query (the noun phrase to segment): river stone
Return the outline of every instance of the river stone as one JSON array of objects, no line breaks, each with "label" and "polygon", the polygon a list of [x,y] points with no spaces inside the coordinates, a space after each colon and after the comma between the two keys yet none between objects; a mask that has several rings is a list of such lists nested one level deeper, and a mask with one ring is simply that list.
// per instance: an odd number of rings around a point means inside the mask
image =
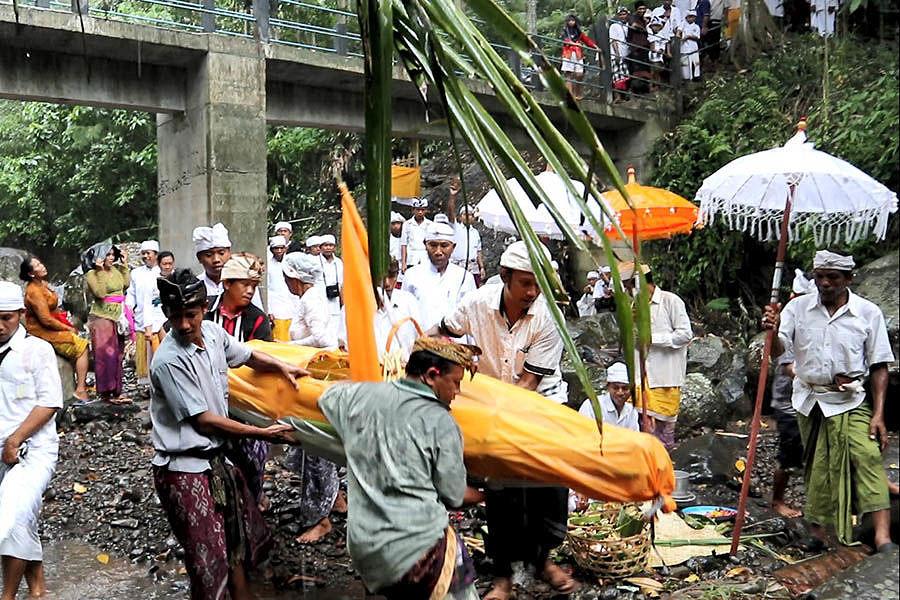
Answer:
[{"label": "river stone", "polygon": [[675,468],[689,472],[691,476],[691,483],[718,484],[728,483],[741,476],[734,464],[746,454],[747,438],[710,433],[681,441],[678,447],[672,451],[671,456]]},{"label": "river stone", "polygon": [[595,315],[568,321],[567,326],[570,334],[579,347],[587,347],[597,351],[604,349],[619,349],[619,328],[614,312],[602,312]]},{"label": "river stone", "polygon": [[[577,410],[581,404],[587,397],[583,387],[577,375],[570,359],[568,353],[564,353],[560,365],[560,369],[562,377],[568,386],[568,400],[567,404]],[[604,390],[606,385],[606,369],[590,361],[585,361],[585,365],[591,382],[598,394]]]},{"label": "river stone", "polygon": [[725,425],[730,414],[730,407],[717,392],[711,381],[703,373],[688,373],[681,391],[682,395],[677,424],[678,437],[683,437],[691,431],[703,427],[720,428]]},{"label": "river stone", "polygon": [[24,287],[24,283],[19,279],[19,274],[22,261],[28,256],[28,253],[22,250],[6,247],[0,247],[0,280],[14,282]]},{"label": "river stone", "polygon": [[[854,292],[876,304],[883,312],[895,358],[900,358],[900,295],[898,291],[900,287],[900,250],[896,250],[864,266],[857,271],[853,284]],[[898,363],[896,359],[890,368],[894,373],[898,373]]]},{"label": "river stone", "polygon": [[749,404],[744,389],[747,382],[746,365],[746,351],[738,345],[718,336],[708,334],[703,336],[694,338],[688,347],[687,358],[687,372],[702,374],[707,377],[721,400],[727,405],[728,413],[725,418],[736,416],[741,417],[746,416]]}]

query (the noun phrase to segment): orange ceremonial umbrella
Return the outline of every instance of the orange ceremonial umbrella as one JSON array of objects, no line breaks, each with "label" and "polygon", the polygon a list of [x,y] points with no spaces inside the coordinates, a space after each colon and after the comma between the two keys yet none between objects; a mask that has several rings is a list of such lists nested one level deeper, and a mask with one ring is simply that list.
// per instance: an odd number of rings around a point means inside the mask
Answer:
[{"label": "orange ceremonial umbrella", "polygon": [[[635,210],[631,209],[617,190],[606,192],[602,196],[607,206],[611,208],[624,233],[629,239],[648,240],[667,238],[675,234],[690,233],[697,223],[698,207],[681,196],[664,189],[640,185],[636,181],[634,167],[629,167],[627,171],[627,182],[626,187]],[[612,238],[618,238],[618,232],[611,224],[606,226],[606,234]]]}]

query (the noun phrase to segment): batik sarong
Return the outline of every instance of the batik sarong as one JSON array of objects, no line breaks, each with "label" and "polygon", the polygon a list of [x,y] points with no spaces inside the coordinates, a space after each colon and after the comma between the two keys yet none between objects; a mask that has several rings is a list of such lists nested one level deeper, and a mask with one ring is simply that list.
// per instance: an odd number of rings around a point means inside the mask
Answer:
[{"label": "batik sarong", "polygon": [[[236,514],[226,515],[226,508],[214,493],[211,472],[189,473],[170,471],[165,467],[154,467],[154,484],[163,509],[166,514],[174,535],[185,551],[185,566],[190,580],[192,600],[218,600],[227,598],[230,565],[235,544],[242,545],[243,563],[246,569],[252,568],[264,558],[271,545],[271,535],[239,469],[226,465],[233,479],[236,494],[227,505],[236,508]],[[240,540],[235,541],[230,533],[229,523],[236,523],[242,528]]]},{"label": "batik sarong", "polygon": [[258,502],[262,499],[264,474],[270,448],[270,444],[264,441],[248,438],[244,438],[231,444],[227,452],[229,460],[241,470],[251,494]]},{"label": "batik sarong", "polygon": [[453,528],[448,526],[443,537],[430,549],[422,557],[398,582],[377,592],[389,600],[466,600],[478,597],[473,587],[475,576],[474,564],[461,537]]},{"label": "batik sarong", "polygon": [[833,525],[840,542],[847,544],[852,543],[852,515],[855,503],[856,513],[860,515],[890,508],[887,480],[878,441],[869,439],[869,428],[873,411],[865,401],[859,407],[841,414],[825,418],[817,404],[808,417],[798,414],[797,418],[804,447],[806,501],[804,516],[811,522],[821,525]]},{"label": "batik sarong", "polygon": [[335,464],[327,459],[307,453],[301,449],[296,448],[291,451],[287,461],[289,469],[300,475],[302,488],[300,515],[300,520],[299,524],[303,527],[311,527],[329,515],[339,492],[340,482]]},{"label": "batik sarong", "polygon": [[123,341],[118,332],[116,322],[105,318],[91,316],[88,320],[94,356],[94,368],[97,393],[116,397],[121,394],[123,374],[122,355],[124,347]]}]

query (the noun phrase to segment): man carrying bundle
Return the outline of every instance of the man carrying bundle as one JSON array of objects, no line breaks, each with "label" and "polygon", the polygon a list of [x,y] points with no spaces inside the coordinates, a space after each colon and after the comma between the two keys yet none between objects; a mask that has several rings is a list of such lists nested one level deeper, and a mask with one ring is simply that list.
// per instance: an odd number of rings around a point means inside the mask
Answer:
[{"label": "man carrying bundle", "polygon": [[347,460],[349,506],[346,547],[367,589],[389,599],[413,599],[478,600],[474,585],[474,567],[460,535],[450,526],[446,510],[481,501],[481,493],[467,486],[461,432],[449,412],[466,370],[474,370],[473,357],[481,352],[476,348],[430,338],[416,340],[406,366],[406,378],[393,382],[334,385],[319,399],[319,407],[342,440]]},{"label": "man carrying bundle", "polygon": [[[455,309],[428,333],[455,336],[471,335],[484,352],[478,363],[479,371],[496,379],[531,390],[538,390],[545,377],[553,377],[558,371],[563,344],[537,283],[525,243],[517,240],[507,248],[500,259],[500,277],[503,285],[486,285],[466,295]],[[549,559],[550,551],[561,544],[566,534],[568,489],[560,487],[530,487],[526,488],[505,488],[487,493],[488,552],[494,563],[496,580],[486,599],[505,600],[512,594],[512,562],[521,561],[530,566],[559,593],[568,594],[576,588],[575,580]],[[549,250],[542,248],[549,261]]]}]

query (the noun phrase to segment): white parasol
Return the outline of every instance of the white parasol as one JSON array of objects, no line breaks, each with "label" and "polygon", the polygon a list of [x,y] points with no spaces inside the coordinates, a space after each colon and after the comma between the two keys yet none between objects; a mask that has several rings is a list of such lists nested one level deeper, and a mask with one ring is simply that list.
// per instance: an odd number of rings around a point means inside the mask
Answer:
[{"label": "white parasol", "polygon": [[[806,140],[806,121],[800,121],[797,132],[783,147],[756,153],[736,159],[706,179],[697,195],[700,205],[699,222],[709,224],[719,217],[732,229],[745,231],[763,240],[779,239],[769,306],[778,305],[787,242],[803,229],[812,229],[817,245],[841,241],[854,242],[872,234],[879,239],[885,238],[889,215],[897,210],[897,195],[849,163],[817,150]],[[742,488],[732,538],[731,554],[737,551],[745,516],[750,481],[754,463],[764,395],[767,382],[770,355],[776,333],[774,329],[768,329],[763,350]]]},{"label": "white parasol", "polygon": [[[535,176],[536,180],[547,196],[569,224],[577,231],[581,230],[584,217],[575,199],[569,192],[561,177],[552,171],[545,171]],[[538,235],[545,235],[553,239],[563,239],[564,235],[550,213],[544,205],[535,207],[524,190],[515,179],[510,179],[506,182],[527,220]],[[496,190],[492,189],[477,203],[477,213],[482,222],[488,227],[497,231],[518,235],[515,225],[505,208]],[[592,198],[587,201],[596,214],[602,214],[598,204]],[[583,194],[584,188],[582,182],[572,181],[578,193]]]},{"label": "white parasol", "polygon": [[805,125],[801,124],[798,133],[781,147],[744,156],[734,160],[705,179],[695,198],[700,201],[699,223],[710,224],[718,220],[724,221],[730,229],[745,231],[763,241],[779,239],[780,225],[788,196],[792,194],[788,237],[795,240],[802,229],[812,230],[818,246],[841,242],[852,243],[873,234],[878,239],[885,239],[889,215],[897,210],[897,195],[885,186],[849,163],[814,148],[813,144],[806,141]]}]

